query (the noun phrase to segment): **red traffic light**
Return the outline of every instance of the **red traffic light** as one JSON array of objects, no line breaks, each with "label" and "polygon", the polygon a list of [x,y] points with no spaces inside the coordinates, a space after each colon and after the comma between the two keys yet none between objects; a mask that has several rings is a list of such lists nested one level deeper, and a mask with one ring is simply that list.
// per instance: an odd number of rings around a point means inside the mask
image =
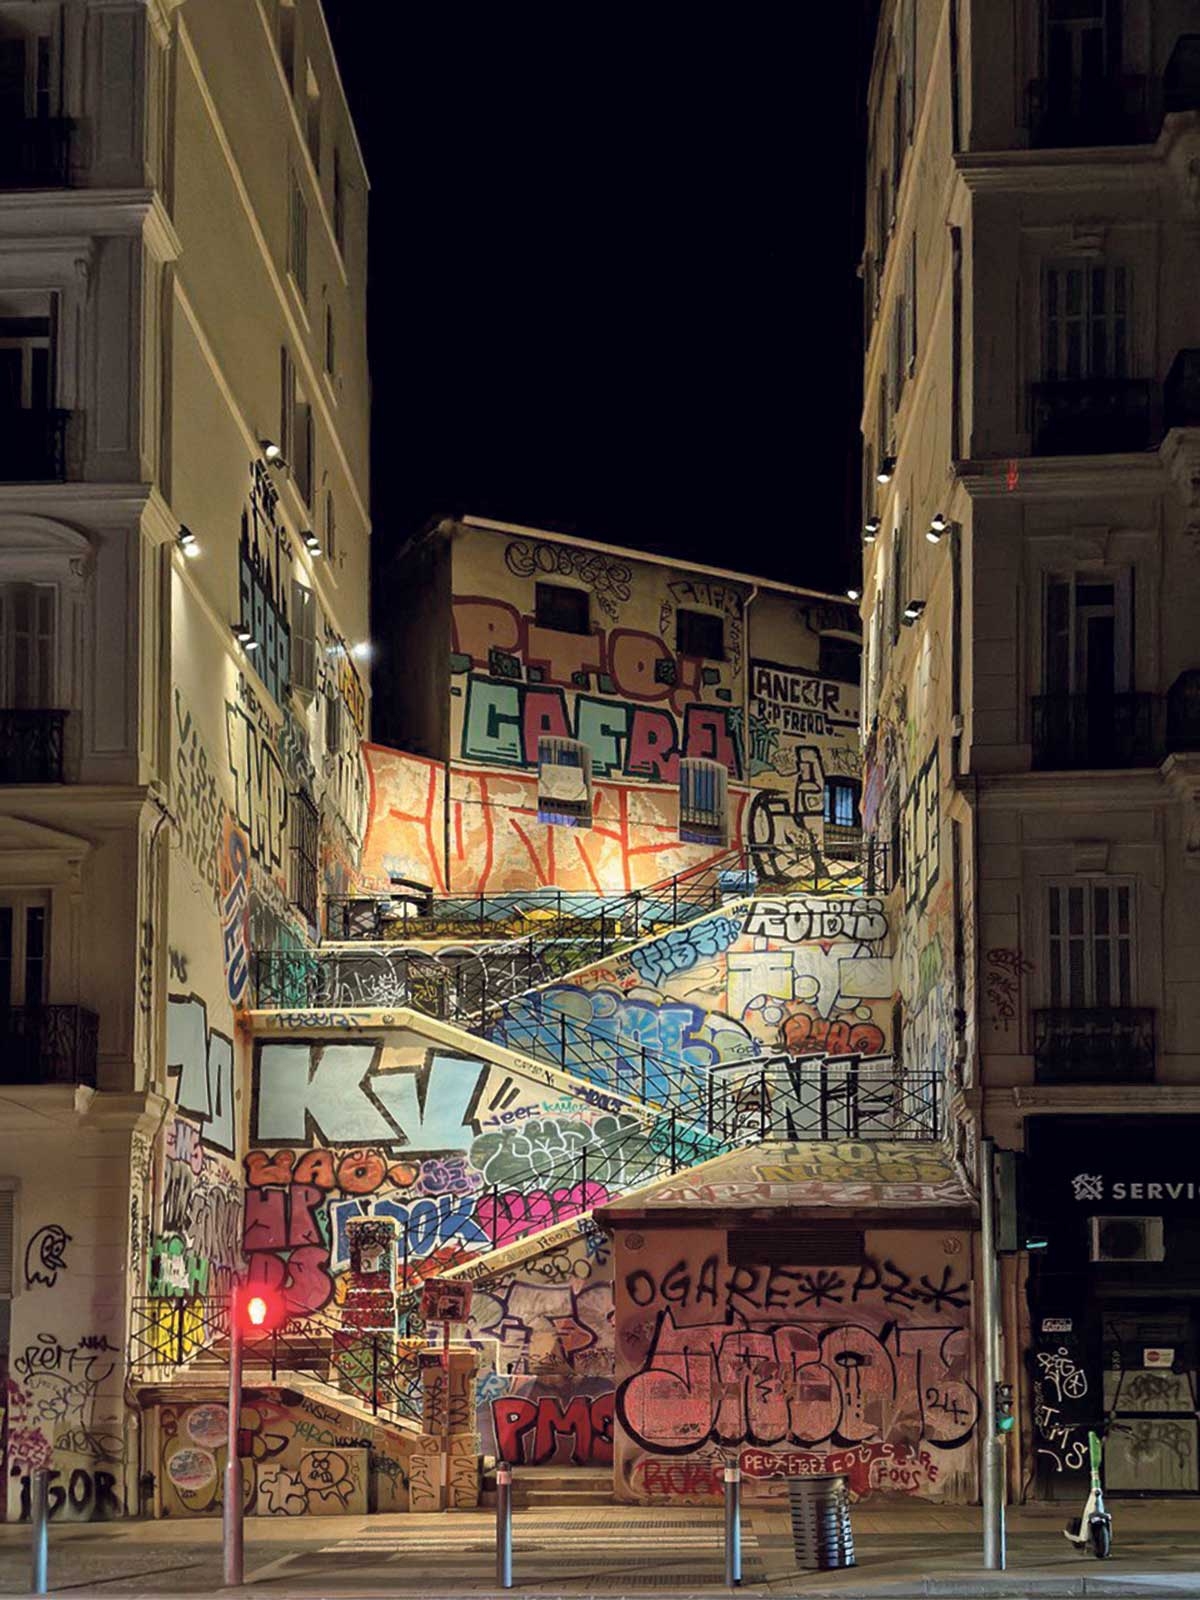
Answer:
[{"label": "red traffic light", "polygon": [[236,1314],[239,1327],[245,1333],[253,1335],[275,1330],[286,1321],[286,1307],[283,1297],[275,1290],[259,1285],[241,1287],[235,1298]]}]

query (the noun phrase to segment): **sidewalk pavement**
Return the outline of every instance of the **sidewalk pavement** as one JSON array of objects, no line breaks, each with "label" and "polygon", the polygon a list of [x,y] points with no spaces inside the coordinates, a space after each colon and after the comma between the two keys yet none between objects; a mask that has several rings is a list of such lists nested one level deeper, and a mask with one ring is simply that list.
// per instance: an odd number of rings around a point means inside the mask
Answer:
[{"label": "sidewalk pavement", "polygon": [[[981,1571],[979,1508],[917,1506],[859,1507],[852,1512],[858,1566],[837,1572],[796,1572],[786,1511],[747,1510],[743,1518],[743,1584],[739,1593],[748,1597],[801,1596],[808,1600],[907,1600],[916,1596],[964,1600],[1000,1600],[1004,1597],[1131,1596],[1200,1600],[1200,1499],[1177,1502],[1113,1502],[1114,1557],[1103,1563],[1073,1550],[1060,1533],[1070,1507],[1020,1508],[1009,1512],[1008,1571]],[[502,1595],[495,1582],[495,1517],[490,1511],[441,1515],[247,1519],[245,1595],[311,1600],[318,1595],[360,1600],[378,1596],[469,1597]],[[514,1515],[513,1597],[624,1597],[629,1600],[725,1595],[722,1514],[710,1508],[613,1506],[522,1511]],[[113,1595],[146,1597],[224,1594],[220,1521],[198,1520],[51,1525],[50,1592],[78,1600]],[[29,1527],[0,1526],[0,1596],[29,1593]]]}]

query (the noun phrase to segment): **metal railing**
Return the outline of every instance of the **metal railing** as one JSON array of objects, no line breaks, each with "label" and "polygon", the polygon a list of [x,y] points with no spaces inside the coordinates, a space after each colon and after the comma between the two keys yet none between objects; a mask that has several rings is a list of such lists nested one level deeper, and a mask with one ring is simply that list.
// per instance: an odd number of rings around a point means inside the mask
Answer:
[{"label": "metal railing", "polygon": [[55,784],[65,782],[65,728],[68,712],[64,710],[20,709],[0,709],[0,785],[35,784]]},{"label": "metal railing", "polygon": [[[420,1421],[422,1406],[418,1353],[390,1331],[348,1329],[314,1317],[299,1317],[262,1336],[245,1335],[243,1360],[247,1378],[276,1383],[288,1373],[304,1373],[368,1406],[374,1414]],[[164,1371],[229,1367],[229,1303],[226,1297],[152,1297],[132,1301],[128,1365],[143,1382]]]},{"label": "metal railing", "polygon": [[885,1139],[891,1141],[937,1141],[942,1135],[944,1086],[936,1074],[905,1072],[891,1057],[844,1056],[809,1059],[782,1057],[762,1062],[715,1066],[708,1075],[707,1125],[712,1136],[734,1144],[775,1140]]},{"label": "metal railing", "polygon": [[1028,83],[1026,122],[1032,148],[1077,148],[1152,142],[1163,124],[1163,80],[1142,74],[1111,73],[1090,78],[1038,78]]},{"label": "metal railing", "polygon": [[98,1019],[95,1013],[71,1004],[0,1008],[0,1085],[80,1085],[95,1087],[97,1081]]},{"label": "metal railing", "polygon": [[6,117],[0,124],[0,189],[62,188],[69,185],[71,142],[74,124],[71,119],[60,117]]},{"label": "metal railing", "polygon": [[1149,379],[1097,377],[1080,379],[1040,381],[1031,385],[1031,419],[1032,448],[1035,455],[1094,455],[1142,451],[1160,442],[1162,430],[1161,389]]},{"label": "metal railing", "polygon": [[66,477],[66,438],[71,412],[54,408],[28,409],[10,407],[0,408],[0,481],[9,482],[63,481]]},{"label": "metal railing", "polygon": [[1033,1011],[1033,1047],[1036,1082],[1093,1084],[1108,1082],[1152,1082],[1155,1068],[1155,1012],[1150,1008],[1096,1007],[1092,1008],[1046,1008]]},{"label": "metal railing", "polygon": [[1049,694],[1034,697],[1032,704],[1033,765],[1039,770],[1118,769],[1157,765],[1165,746],[1165,702],[1162,696],[1139,692],[1111,694]]},{"label": "metal railing", "polygon": [[1167,716],[1166,749],[1171,752],[1200,752],[1200,668],[1183,671],[1172,685],[1167,695]]}]

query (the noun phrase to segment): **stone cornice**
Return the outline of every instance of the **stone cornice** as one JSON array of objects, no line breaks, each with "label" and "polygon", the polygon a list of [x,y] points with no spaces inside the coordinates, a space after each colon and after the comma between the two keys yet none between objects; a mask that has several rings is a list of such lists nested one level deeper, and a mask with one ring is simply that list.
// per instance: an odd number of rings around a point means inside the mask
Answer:
[{"label": "stone cornice", "polygon": [[1177,797],[1165,786],[1161,768],[1131,770],[962,774],[955,777],[956,790],[981,809],[996,807],[1018,807],[1023,810],[1058,810],[1065,804],[1091,811],[1126,805],[1140,807],[1169,804]]},{"label": "stone cornice", "polygon": [[970,459],[953,462],[952,471],[955,482],[963,487],[971,499],[1072,499],[1160,493],[1164,486],[1163,463],[1158,451],[1103,455],[1066,457],[1024,457],[1011,461],[1007,459]]},{"label": "stone cornice", "polygon": [[136,526],[156,493],[150,484],[138,482],[86,481],[0,484],[0,519],[7,513],[26,514],[31,512],[78,526],[117,529]]},{"label": "stone cornice", "polygon": [[1176,1113],[1200,1113],[1200,1084],[1152,1083],[1148,1084],[1070,1085],[1025,1085],[984,1088],[983,1100],[985,1111],[1019,1110],[1031,1113],[1141,1115]]},{"label": "stone cornice", "polygon": [[68,236],[84,237],[142,234],[152,254],[160,261],[175,260],[183,248],[157,191],[146,189],[86,189],[0,192],[0,239],[11,247],[20,241]]}]

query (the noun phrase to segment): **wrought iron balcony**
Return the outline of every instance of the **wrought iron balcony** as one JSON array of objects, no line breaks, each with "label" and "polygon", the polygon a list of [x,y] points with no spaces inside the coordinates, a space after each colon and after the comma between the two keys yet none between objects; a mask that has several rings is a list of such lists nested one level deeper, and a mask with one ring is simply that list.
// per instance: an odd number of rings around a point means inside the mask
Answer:
[{"label": "wrought iron balcony", "polygon": [[1029,83],[1027,93],[1027,125],[1032,149],[1095,147],[1153,142],[1162,122],[1162,81],[1142,75],[1114,74],[1092,79],[1035,79]]},{"label": "wrought iron balcony", "polygon": [[1161,419],[1158,387],[1147,379],[1091,378],[1067,380],[1048,380],[1031,385],[1031,430],[1034,455],[1094,455],[1141,451],[1160,441]]},{"label": "wrought iron balcony", "polygon": [[55,784],[64,782],[64,733],[68,713],[64,710],[24,710],[0,709],[0,785],[35,784]]},{"label": "wrought iron balcony", "polygon": [[1146,692],[1101,695],[1053,694],[1033,698],[1033,766],[1039,770],[1119,769],[1158,765],[1165,743],[1163,698]]},{"label": "wrought iron balcony", "polygon": [[839,824],[826,821],[823,831],[824,854],[832,860],[847,861],[857,861],[863,858],[864,835],[861,827]]},{"label": "wrought iron balcony", "polygon": [[1172,752],[1200,752],[1200,669],[1190,669],[1181,673],[1167,694],[1167,751]]},{"label": "wrought iron balcony", "polygon": [[95,1013],[76,1006],[64,1005],[0,1008],[0,1085],[97,1085],[98,1018]]},{"label": "wrought iron balcony", "polygon": [[1181,349],[1177,354],[1166,379],[1164,395],[1164,422],[1167,429],[1179,427],[1200,427],[1200,349]]},{"label": "wrought iron balcony", "polygon": [[1053,1008],[1033,1011],[1035,1078],[1039,1083],[1067,1083],[1144,1082],[1153,1080],[1155,1057],[1154,1012],[1147,1008]]},{"label": "wrought iron balcony", "polygon": [[28,409],[7,407],[0,411],[0,482],[31,482],[64,481],[66,474],[66,434],[71,413],[60,408]]},{"label": "wrought iron balcony", "polygon": [[59,117],[29,118],[0,120],[0,190],[66,188],[70,181],[70,158],[73,123],[70,119]]}]

